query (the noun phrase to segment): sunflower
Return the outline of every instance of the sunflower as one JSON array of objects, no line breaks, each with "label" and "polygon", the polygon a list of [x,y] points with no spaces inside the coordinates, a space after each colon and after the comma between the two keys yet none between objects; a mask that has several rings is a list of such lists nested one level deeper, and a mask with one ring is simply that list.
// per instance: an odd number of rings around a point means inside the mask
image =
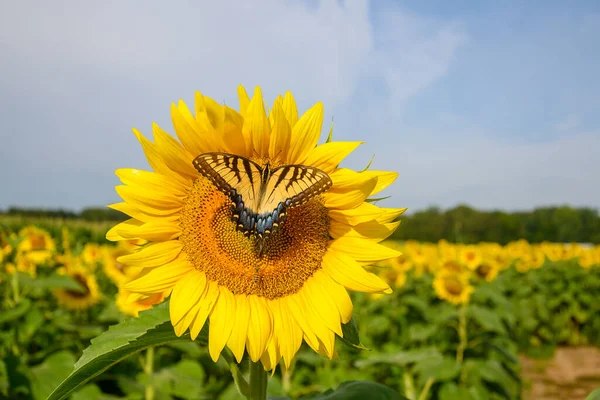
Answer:
[{"label": "sunflower", "polygon": [[[132,217],[114,227],[106,234],[109,241],[144,239],[150,242],[135,253],[119,259],[127,265],[144,267],[139,278],[124,287],[133,293],[130,301],[171,290],[170,315],[176,334],[181,335],[189,328],[194,339],[209,318],[209,353],[215,362],[226,345],[240,362],[245,351],[253,362],[261,361],[266,370],[273,369],[282,357],[288,367],[303,340],[316,351],[331,358],[334,354],[335,335],[342,335],[341,324],[349,322],[354,308],[346,289],[364,292],[391,293],[389,284],[361,267],[400,255],[397,251],[378,244],[396,229],[398,222],[393,222],[405,209],[380,208],[367,201],[368,197],[379,192],[395,180],[397,173],[369,170],[357,172],[337,165],[362,143],[358,142],[328,142],[317,146],[323,122],[323,106],[319,102],[299,117],[295,101],[290,92],[277,97],[267,116],[260,88],[249,98],[244,88],[239,86],[240,113],[196,92],[193,112],[181,101],[170,108],[178,141],[154,124],[154,144],[134,129],[154,172],[126,169],[115,171],[125,185],[116,188],[124,202],[110,206]],[[329,176],[332,186],[325,192],[296,207],[287,209],[285,222],[264,243],[255,235],[244,235],[233,219],[232,201],[240,201],[226,194],[193,165],[198,156],[220,151],[221,166],[232,170],[229,178],[248,181],[248,169],[254,165],[273,170],[285,164],[316,168]]]},{"label": "sunflower", "polygon": [[95,243],[86,243],[81,254],[84,263],[90,268],[95,269],[97,263],[102,259],[103,253],[101,246]]},{"label": "sunflower", "polygon": [[17,250],[18,253],[23,255],[32,262],[37,265],[41,265],[49,262],[50,261],[55,250],[55,244],[49,233],[41,229],[34,226],[27,226],[20,231],[18,235],[24,239],[19,244]]},{"label": "sunflower", "polygon": [[484,280],[488,282],[492,282],[496,277],[500,271],[500,267],[496,262],[491,259],[484,259],[476,268],[472,273],[479,279]]},{"label": "sunflower", "polygon": [[58,289],[53,292],[59,303],[66,308],[74,310],[82,310],[87,309],[98,303],[102,297],[101,293],[94,275],[77,262],[73,262],[66,267],[59,269],[60,272],[71,277],[81,286],[82,290],[80,291],[69,289]]},{"label": "sunflower", "polygon": [[26,257],[22,255],[17,255],[15,262],[17,264],[9,263],[5,264],[5,269],[9,274],[13,274],[18,271],[25,273],[34,278],[37,276],[37,268],[36,264]]},{"label": "sunflower", "polygon": [[464,304],[469,302],[472,293],[474,289],[469,283],[469,278],[467,273],[458,273],[447,270],[438,273],[435,278],[433,284],[434,289],[438,298],[445,300],[453,304]]},{"label": "sunflower", "polygon": [[479,248],[475,245],[466,245],[460,247],[459,254],[459,258],[460,262],[464,265],[470,270],[475,270],[481,264],[482,258],[481,252]]}]

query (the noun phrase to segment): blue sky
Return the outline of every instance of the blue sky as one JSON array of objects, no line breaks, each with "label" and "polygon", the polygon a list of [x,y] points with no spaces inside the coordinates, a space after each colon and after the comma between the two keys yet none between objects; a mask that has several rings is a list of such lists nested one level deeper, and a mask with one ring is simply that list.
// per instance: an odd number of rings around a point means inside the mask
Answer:
[{"label": "blue sky", "polygon": [[241,82],[250,91],[259,84],[270,102],[276,94],[292,90],[302,110],[323,100],[326,112],[323,140],[332,117],[335,121],[334,139],[367,141],[344,165],[361,169],[375,153],[374,168],[397,170],[401,176],[387,192],[386,205],[405,206],[414,211],[434,204],[446,208],[464,202],[483,209],[522,210],[544,205],[567,204],[600,208],[600,181],[596,173],[600,151],[600,9],[598,2],[483,2],[289,1],[261,0],[253,2],[111,2],[3,2],[0,6],[0,115],[0,209],[13,205],[77,209],[117,202],[115,169],[125,167],[149,168],[131,131],[133,126],[148,134],[153,121],[173,133],[169,113],[170,102],[182,99],[190,103],[196,90],[231,105],[237,105],[236,88]]}]

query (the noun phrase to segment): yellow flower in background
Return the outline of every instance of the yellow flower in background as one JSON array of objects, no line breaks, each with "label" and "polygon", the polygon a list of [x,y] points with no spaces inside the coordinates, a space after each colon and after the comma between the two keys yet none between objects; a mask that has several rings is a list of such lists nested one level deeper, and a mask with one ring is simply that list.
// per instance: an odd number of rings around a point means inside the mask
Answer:
[{"label": "yellow flower in background", "polygon": [[473,274],[478,278],[484,280],[488,282],[492,282],[497,276],[500,270],[499,265],[495,261],[491,260],[484,260],[473,270]]},{"label": "yellow flower in background", "polygon": [[41,229],[34,226],[28,226],[19,231],[19,236],[24,239],[19,244],[17,250],[18,253],[23,255],[30,261],[37,265],[45,264],[51,261],[55,248],[55,244],[49,233]]},{"label": "yellow flower in background", "polygon": [[100,302],[102,296],[96,280],[95,276],[80,265],[73,263],[67,268],[61,268],[59,271],[71,277],[82,287],[81,291],[66,289],[58,289],[53,292],[59,304],[68,309],[75,310],[82,310],[87,309]]},{"label": "yellow flower in background", "polygon": [[481,264],[482,260],[482,255],[480,249],[475,245],[466,245],[460,247],[459,254],[459,261],[469,269],[474,271]]},{"label": "yellow flower in background", "polygon": [[101,260],[103,253],[100,245],[93,243],[86,243],[81,254],[82,259],[85,264],[93,270],[96,266],[97,263]]},{"label": "yellow flower in background", "polygon": [[434,289],[438,298],[445,300],[453,304],[464,304],[469,302],[472,293],[474,289],[469,283],[469,278],[467,273],[457,273],[450,271],[440,271],[435,277],[433,284]]},{"label": "yellow flower in background", "polygon": [[133,253],[128,246],[124,246],[108,247],[108,246],[103,249],[102,263],[105,274],[119,287],[138,276],[141,269],[140,267],[132,267],[127,265],[120,261],[120,257],[128,255]]},{"label": "yellow flower in background", "polygon": [[[136,253],[118,258],[124,264],[144,268],[139,278],[125,285],[133,301],[172,290],[170,302],[171,321],[178,336],[189,330],[194,339],[209,318],[209,352],[215,362],[226,345],[240,362],[246,349],[252,361],[261,360],[266,370],[274,368],[282,357],[288,367],[304,339],[314,350],[331,358],[334,354],[335,334],[342,335],[341,324],[350,320],[354,308],[346,289],[372,293],[389,293],[392,289],[380,278],[361,267],[398,256],[398,252],[379,244],[397,228],[399,222],[393,222],[405,209],[379,208],[365,200],[394,182],[397,173],[369,170],[360,172],[338,167],[339,163],[358,146],[361,142],[330,142],[317,146],[323,122],[323,106],[319,102],[300,117],[291,93],[277,97],[267,116],[260,89],[256,89],[252,99],[239,87],[240,113],[196,92],[193,111],[181,101],[171,109],[177,140],[153,124],[154,144],[134,130],[154,172],[123,168],[116,173],[125,185],[116,187],[124,202],[110,206],[133,217],[109,230],[107,238],[114,241],[141,239],[150,241]],[[283,203],[295,193],[325,192],[317,196],[299,197],[310,200],[295,207],[265,209],[270,216],[260,220],[253,214],[261,200],[236,197],[238,191],[223,193],[233,187],[244,194],[262,180],[258,170],[267,166],[279,178],[270,182]],[[255,230],[267,234],[265,226],[273,230],[266,240],[240,230]],[[305,166],[301,168],[276,168],[286,165]]]},{"label": "yellow flower in background", "polygon": [[441,262],[439,269],[440,272],[447,271],[454,273],[464,273],[465,271],[464,267],[462,265],[455,261],[450,260],[446,260]]},{"label": "yellow flower in background", "polygon": [[31,261],[31,259],[22,255],[17,255],[16,258],[15,263],[8,263],[4,266],[8,274],[13,274],[17,271],[25,273],[35,278],[37,275],[37,267],[35,263]]},{"label": "yellow flower in background", "polygon": [[[9,256],[13,249],[8,239],[10,237],[4,232],[0,232],[0,261]],[[16,239],[16,235],[12,234],[11,236]]]}]

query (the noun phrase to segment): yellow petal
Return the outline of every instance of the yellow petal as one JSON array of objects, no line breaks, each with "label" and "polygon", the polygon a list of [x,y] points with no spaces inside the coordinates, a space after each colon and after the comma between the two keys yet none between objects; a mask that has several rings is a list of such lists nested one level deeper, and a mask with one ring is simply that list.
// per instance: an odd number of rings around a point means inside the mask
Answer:
[{"label": "yellow petal", "polygon": [[[199,132],[209,147],[215,151],[219,151],[221,148],[220,138],[215,125],[211,120],[209,113],[212,112],[208,109],[207,102],[208,97],[204,97],[198,90],[195,94],[195,103],[196,119],[188,119],[188,123],[197,131]],[[184,117],[189,118],[187,113],[183,113]]]},{"label": "yellow petal", "polygon": [[200,114],[205,114],[205,118],[209,121],[206,121],[213,127],[216,132],[221,132],[223,127],[224,119],[224,106],[218,103],[213,99],[209,97],[203,95],[197,90],[194,95],[195,97],[195,105],[196,119],[198,120]]},{"label": "yellow petal", "polygon": [[319,102],[306,112],[292,128],[292,132],[290,144],[290,148],[288,154],[288,162],[291,164],[302,163],[308,155],[314,148],[317,144],[321,131],[324,112],[322,103]]},{"label": "yellow petal", "polygon": [[161,157],[158,151],[156,150],[155,145],[145,138],[138,130],[134,128],[133,131],[136,137],[142,146],[143,150],[148,161],[153,170],[157,172],[170,177],[178,175],[171,170],[170,170]]},{"label": "yellow petal", "polygon": [[262,356],[271,338],[272,330],[272,317],[270,311],[267,306],[264,298],[252,295],[247,297],[251,308],[250,313],[250,318],[248,326],[248,334],[246,346],[249,355],[252,361],[257,362]]},{"label": "yellow petal", "polygon": [[143,267],[147,268],[156,267],[166,264],[178,257],[183,247],[181,242],[177,240],[171,240],[163,242],[158,242],[141,247],[141,249],[134,253],[118,257],[117,261],[129,266]]},{"label": "yellow petal", "polygon": [[287,369],[291,367],[291,362],[302,344],[302,331],[298,325],[293,320],[291,316],[291,311],[287,309],[286,303],[282,302],[278,299],[271,302],[271,307],[273,311],[274,319],[274,331],[276,332],[275,336],[279,338],[278,342],[281,355],[282,355]]},{"label": "yellow petal", "polygon": [[374,195],[380,192],[386,188],[396,180],[398,176],[397,172],[382,171],[371,170],[367,170],[360,173],[370,177],[378,177],[378,183],[371,194]]},{"label": "yellow petal", "polygon": [[247,110],[250,103],[250,99],[245,89],[242,85],[239,85],[237,91],[239,100],[240,108],[240,113],[244,118]]},{"label": "yellow petal", "polygon": [[155,123],[152,125],[156,150],[161,156],[167,166],[172,170],[187,177],[191,180],[197,177],[198,173],[193,166],[192,162],[195,157],[189,152],[178,142]]},{"label": "yellow petal", "polygon": [[118,232],[122,230],[129,233],[132,229],[134,230],[142,226],[143,222],[132,218],[127,220],[116,225],[109,230],[106,235],[107,240],[111,241],[115,241],[126,240],[127,238],[123,236]]},{"label": "yellow petal", "polygon": [[[304,308],[303,309],[305,315],[310,324],[309,329],[313,332],[317,339],[317,342],[324,344],[326,349],[333,349],[333,343],[330,343],[330,339],[334,338],[333,331],[327,327],[309,300],[304,286],[297,294],[295,299],[299,299]],[[314,345],[307,341],[308,344],[317,352],[321,346],[312,346]],[[329,352],[325,355],[329,356]]]},{"label": "yellow petal", "polygon": [[332,180],[333,185],[332,186],[333,189],[344,190],[348,190],[355,189],[363,185],[371,179],[373,178],[371,177],[346,168],[340,168],[330,174],[329,175]]},{"label": "yellow petal", "polygon": [[329,215],[333,220],[353,226],[355,225],[373,220],[383,215],[386,212],[382,209],[369,203],[364,202],[357,207],[351,209],[341,210],[330,210]]},{"label": "yellow petal", "polygon": [[365,240],[360,238],[346,236],[330,241],[329,249],[347,254],[358,261],[370,262],[374,262],[390,258],[394,258],[400,256],[402,253],[398,251],[369,240]]},{"label": "yellow petal", "polygon": [[388,284],[380,278],[374,274],[366,271],[350,256],[341,252],[333,251],[329,249],[323,258],[322,265],[324,271],[334,280],[348,289],[361,292],[374,293],[391,293],[392,291]]},{"label": "yellow petal", "polygon": [[235,310],[234,321],[236,321],[235,329],[233,329],[227,343],[227,345],[234,355],[238,363],[240,363],[244,355],[248,325],[250,317],[250,308],[247,296],[245,295],[235,295]]},{"label": "yellow petal", "polygon": [[218,286],[215,282],[208,282],[205,290],[202,295],[199,302],[199,306],[197,310],[195,310],[195,316],[191,325],[190,334],[192,341],[196,339],[202,329],[218,298],[220,293]]},{"label": "yellow petal", "polygon": [[256,87],[253,97],[249,104],[244,117],[244,124],[242,130],[244,137],[250,137],[253,145],[253,149],[260,158],[268,154],[271,127],[267,116],[265,110],[261,91],[259,87]]},{"label": "yellow petal", "polygon": [[381,208],[383,214],[376,218],[376,221],[380,223],[388,223],[394,220],[402,214],[408,209],[406,208]]},{"label": "yellow petal", "polygon": [[305,298],[309,305],[321,319],[325,326],[340,336],[342,336],[340,321],[340,317],[336,306],[331,298],[327,293],[324,286],[320,280],[322,276],[319,270],[314,275],[305,282],[303,288],[304,293],[306,293]]},{"label": "yellow petal", "polygon": [[161,191],[137,187],[132,187],[123,185],[119,185],[115,189],[122,199],[144,212],[160,216],[165,215],[171,215],[178,212],[183,205],[183,199],[178,197],[167,191]]},{"label": "yellow petal", "polygon": [[289,123],[286,118],[283,110],[280,104],[276,102],[274,105],[270,116],[273,120],[269,148],[269,155],[271,159],[286,160],[290,141],[291,139],[291,129]]},{"label": "yellow petal", "polygon": [[318,146],[310,153],[304,162],[305,165],[309,165],[320,169],[329,174],[335,170],[341,162],[363,142],[330,142]]},{"label": "yellow petal", "polygon": [[323,194],[324,202],[325,206],[329,209],[349,209],[357,207],[362,203],[370,196],[371,192],[377,183],[377,178],[375,177],[366,182],[362,187],[350,190],[343,190],[332,188]]},{"label": "yellow petal", "polygon": [[177,259],[172,262],[163,266],[155,268],[142,277],[134,280],[125,285],[125,289],[133,292],[152,293],[159,293],[172,288],[182,277],[193,269],[192,263],[184,259]]},{"label": "yellow petal", "polygon": [[[174,287],[170,299],[170,318],[173,325],[177,324],[185,315],[199,300],[206,287],[206,277],[204,273],[194,269],[180,279]],[[184,328],[184,332],[189,325]]]},{"label": "yellow petal", "polygon": [[235,310],[236,302],[233,294],[226,288],[220,285],[219,290],[220,292],[219,297],[210,315],[209,336],[209,352],[213,361],[217,362],[222,350],[229,339],[234,323],[238,322],[231,317],[235,315]]},{"label": "yellow petal", "polygon": [[290,91],[286,91],[283,101],[282,107],[288,121],[290,127],[294,127],[298,120],[298,112],[295,100],[291,92]]},{"label": "yellow petal", "polygon": [[318,348],[318,339],[309,321],[307,313],[305,311],[304,300],[300,295],[296,294],[286,297],[280,298],[280,304],[282,311],[288,310],[290,312],[289,316],[292,324],[299,326],[307,343],[313,348]]},{"label": "yellow petal", "polygon": [[110,234],[114,230],[121,239],[110,239],[107,232],[107,238],[110,240],[118,240],[141,239],[152,241],[167,241],[177,238],[181,233],[178,223],[167,220],[163,221],[153,221],[137,226],[135,224],[117,225],[109,231]]},{"label": "yellow petal", "polygon": [[166,176],[155,172],[151,172],[132,168],[123,168],[115,170],[115,173],[124,185],[157,189],[171,192],[177,196],[187,196],[187,187],[191,186],[191,181],[179,176],[175,179],[171,176]]},{"label": "yellow petal", "polygon": [[321,283],[325,289],[325,291],[332,299],[337,308],[341,322],[345,324],[349,322],[352,316],[353,310],[353,305],[350,297],[345,287],[336,282],[326,273],[322,272],[323,277],[320,277]]},{"label": "yellow petal", "polygon": [[244,121],[241,115],[231,108],[225,106],[224,111],[223,136],[223,143],[224,149],[230,153],[247,157],[252,155],[248,151],[246,143],[242,131]]},{"label": "yellow petal", "polygon": [[148,222],[157,218],[157,216],[142,212],[142,211],[130,204],[126,202],[119,202],[121,203],[116,203],[108,205],[107,207],[121,212],[139,221],[144,222]]},{"label": "yellow petal", "polygon": [[388,223],[380,223],[376,221],[370,221],[353,226],[333,220],[330,223],[330,227],[329,231],[332,238],[336,239],[345,236],[354,237],[371,240],[378,242],[388,238],[396,229],[399,225],[400,221]]}]

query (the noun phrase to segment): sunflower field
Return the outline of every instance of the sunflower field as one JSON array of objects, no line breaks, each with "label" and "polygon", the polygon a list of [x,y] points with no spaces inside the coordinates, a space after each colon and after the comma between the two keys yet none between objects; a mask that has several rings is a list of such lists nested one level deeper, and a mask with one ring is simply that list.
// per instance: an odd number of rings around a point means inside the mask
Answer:
[{"label": "sunflower field", "polygon": [[[386,246],[402,251],[402,256],[369,268],[393,287],[393,294],[351,294],[355,307],[353,335],[345,335],[333,360],[326,359],[303,346],[287,369],[282,363],[269,378],[268,395],[295,398],[346,398],[325,396],[329,388],[352,388],[346,381],[370,381],[382,384],[395,393],[383,398],[434,399],[520,399],[528,383],[522,378],[519,353],[536,358],[550,357],[558,346],[600,345],[600,247],[548,243],[532,244],[521,240],[502,246],[490,242],[473,245],[387,241]],[[104,238],[109,225],[45,220],[33,222],[11,217],[0,224],[0,291],[2,295],[0,313],[0,398],[45,400],[74,369],[82,369],[90,341],[98,352],[109,326],[125,322],[152,318],[146,309],[164,313],[169,292],[128,302],[129,292],[123,287],[140,272],[121,263],[145,245],[139,240],[110,245]],[[174,339],[163,346],[134,349],[128,354],[112,354],[105,371],[74,390],[73,399],[235,399],[239,397],[225,354],[214,364],[201,333],[196,341]]]}]

